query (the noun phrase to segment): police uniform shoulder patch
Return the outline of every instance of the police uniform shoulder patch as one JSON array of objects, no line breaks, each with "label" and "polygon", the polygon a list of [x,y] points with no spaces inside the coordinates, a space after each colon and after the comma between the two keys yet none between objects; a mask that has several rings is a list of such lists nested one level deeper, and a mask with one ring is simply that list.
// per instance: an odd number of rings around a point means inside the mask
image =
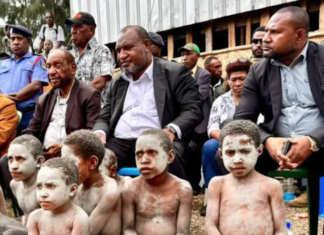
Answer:
[{"label": "police uniform shoulder patch", "polygon": [[44,60],[42,63],[41,61],[41,67],[46,70],[47,70],[46,64]]}]

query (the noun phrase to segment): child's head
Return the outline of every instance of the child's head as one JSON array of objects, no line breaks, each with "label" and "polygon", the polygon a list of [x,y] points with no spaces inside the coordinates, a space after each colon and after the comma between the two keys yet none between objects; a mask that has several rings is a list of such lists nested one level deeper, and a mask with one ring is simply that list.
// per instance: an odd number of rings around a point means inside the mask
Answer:
[{"label": "child's head", "polygon": [[47,54],[48,53],[52,50],[53,46],[53,42],[52,41],[48,39],[49,40],[45,40],[44,45],[44,50]]},{"label": "child's head", "polygon": [[8,152],[8,159],[9,169],[14,180],[18,181],[22,181],[32,176],[37,170],[45,160],[43,154],[43,147],[40,141],[35,137],[31,135],[23,135],[14,139],[11,143]]},{"label": "child's head", "polygon": [[37,179],[37,199],[39,203],[44,210],[54,210],[63,206],[71,200],[75,196],[79,179],[79,173],[74,161],[68,158],[54,158],[45,162],[41,168],[38,174]]},{"label": "child's head", "polygon": [[99,168],[100,171],[105,175],[112,178],[116,179],[117,175],[118,163],[117,158],[114,152],[106,148],[105,151],[105,155],[103,160]]},{"label": "child's head", "polygon": [[223,159],[224,164],[227,170],[237,177],[242,177],[246,175],[253,170],[259,156],[262,152],[263,147],[260,143],[260,135],[259,130],[257,125],[250,121],[242,120],[236,120],[238,121],[233,121],[228,124],[221,130],[220,137],[220,149],[219,151],[220,155]]},{"label": "child's head", "polygon": [[80,176],[80,183],[82,183],[94,172],[98,173],[98,169],[104,157],[105,153],[105,148],[99,137],[94,133],[88,130],[80,130],[74,132],[66,137],[62,149],[61,153],[63,158],[68,157],[74,160],[74,161],[78,167]]},{"label": "child's head", "polygon": [[136,142],[136,164],[142,176],[146,179],[151,179],[164,172],[167,172],[167,168],[168,164],[172,163],[175,157],[175,155],[172,142],[168,134],[161,130],[147,130],[140,135]]}]

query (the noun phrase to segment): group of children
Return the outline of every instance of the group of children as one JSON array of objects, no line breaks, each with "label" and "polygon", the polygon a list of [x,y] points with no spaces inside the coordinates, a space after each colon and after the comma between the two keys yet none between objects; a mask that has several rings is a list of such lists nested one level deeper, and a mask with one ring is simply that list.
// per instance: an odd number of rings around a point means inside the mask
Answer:
[{"label": "group of children", "polygon": [[[105,235],[136,234],[142,235],[161,234],[169,235],[190,234],[192,191],[190,184],[168,173],[168,166],[175,158],[172,141],[168,135],[161,130],[147,130],[137,139],[135,152],[136,164],[141,176],[132,179],[118,176],[117,171],[117,159],[113,152],[106,149],[99,138],[92,131],[80,130],[68,135],[62,147],[61,157],[44,161],[42,145],[37,138],[27,135],[19,136],[11,143],[8,153],[9,168],[13,178],[10,185],[20,207],[24,213],[23,224],[27,226],[29,235],[43,234],[50,235],[64,235],[101,234]],[[247,121],[233,121],[224,127],[221,133],[221,146],[220,153],[230,174],[222,177],[214,177],[209,186],[209,200],[206,219],[206,234],[241,235],[251,234],[260,235],[287,234],[285,226],[285,212],[282,189],[277,181],[261,175],[254,170],[257,159],[262,152],[258,127],[254,123]],[[4,199],[0,190],[0,216],[5,217]],[[0,222],[0,229],[6,226]]]}]

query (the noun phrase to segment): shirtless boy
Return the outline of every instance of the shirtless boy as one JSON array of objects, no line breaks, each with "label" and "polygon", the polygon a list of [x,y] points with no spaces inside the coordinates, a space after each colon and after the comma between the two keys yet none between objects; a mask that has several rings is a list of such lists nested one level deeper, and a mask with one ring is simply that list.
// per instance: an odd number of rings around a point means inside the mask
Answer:
[{"label": "shirtless boy", "polygon": [[42,144],[36,137],[29,135],[24,135],[18,137],[13,140],[9,148],[8,153],[8,159],[9,169],[13,179],[10,183],[10,186],[18,202],[19,206],[24,214],[24,218],[21,220],[24,226],[27,222],[28,216],[31,212],[40,207],[37,201],[36,194],[36,182],[38,171],[44,161]]},{"label": "shirtless boy", "polygon": [[119,190],[122,190],[122,188],[125,182],[128,180],[132,179],[131,177],[127,176],[121,176],[117,174],[118,166],[118,161],[116,156],[114,152],[108,149],[106,149],[105,152],[105,156],[99,168],[100,172],[101,172],[105,175],[114,179],[115,179],[118,185]]},{"label": "shirtless boy", "polygon": [[105,154],[105,148],[98,136],[92,132],[87,130],[80,130],[74,132],[68,136],[64,142],[62,149],[62,156],[63,158],[67,157],[73,160],[77,166],[80,174],[79,181],[80,184],[74,202],[82,208],[83,208],[90,218],[90,234],[93,235],[101,234],[106,235],[121,235],[121,202],[120,195],[117,184],[115,180],[104,175],[99,172],[99,167]]},{"label": "shirtless boy", "polygon": [[191,214],[192,190],[190,184],[186,181],[180,179],[173,175],[168,173],[168,164],[172,163],[175,157],[172,142],[168,134],[160,130],[147,130],[137,139],[136,146],[136,165],[142,175],[125,183],[122,193],[123,209],[123,235],[135,234],[142,235],[155,234],[164,235],[189,234]]},{"label": "shirtless boy", "polygon": [[215,235],[219,234],[226,235],[244,235],[248,234],[259,235],[287,235],[286,227],[285,208],[283,200],[283,194],[281,186],[278,181],[262,175],[255,171],[254,167],[260,154],[262,153],[263,147],[260,143],[260,135],[258,127],[250,121],[238,120],[228,124],[221,130],[220,139],[220,143],[221,149],[219,149],[220,155],[223,159],[225,167],[231,173],[225,176],[214,177],[209,184],[208,196],[209,200],[207,208],[206,223],[206,231],[207,235]]},{"label": "shirtless boy", "polygon": [[76,195],[79,179],[79,175],[78,170],[75,164],[71,159],[65,158],[53,158],[44,163],[39,172],[37,178],[37,199],[42,208],[34,211],[30,214],[27,225],[29,233],[29,235],[37,235],[41,234],[48,235],[88,235],[90,226],[89,223],[89,216],[80,208],[72,203],[72,199]]}]

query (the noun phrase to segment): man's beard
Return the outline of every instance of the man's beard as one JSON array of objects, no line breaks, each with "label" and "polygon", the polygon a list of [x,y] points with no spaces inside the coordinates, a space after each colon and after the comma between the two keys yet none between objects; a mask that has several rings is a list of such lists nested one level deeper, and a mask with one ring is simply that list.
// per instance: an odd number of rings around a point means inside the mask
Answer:
[{"label": "man's beard", "polygon": [[147,63],[147,58],[145,53],[143,50],[142,59],[142,63],[138,64],[134,64],[128,71],[123,67],[121,68],[123,72],[129,74],[133,75],[139,72]]}]

